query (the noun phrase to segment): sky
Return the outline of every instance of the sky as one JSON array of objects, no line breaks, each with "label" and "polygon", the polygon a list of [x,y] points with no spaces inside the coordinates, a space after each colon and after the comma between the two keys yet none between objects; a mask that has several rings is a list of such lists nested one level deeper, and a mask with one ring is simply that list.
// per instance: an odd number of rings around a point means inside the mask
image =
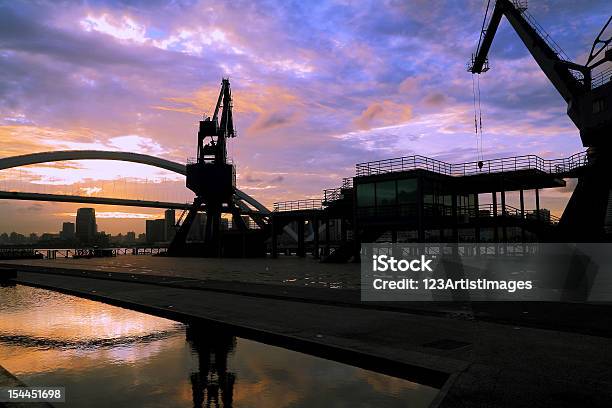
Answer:
[{"label": "sky", "polygon": [[[340,186],[342,178],[354,175],[354,163],[417,154],[452,162],[477,161],[478,153],[474,132],[473,79],[465,67],[476,46],[484,13],[483,0],[283,1],[0,1],[0,157],[54,150],[87,149],[133,151],[182,162],[195,155],[197,128],[201,115],[212,113],[222,77],[230,78],[234,102],[234,118],[238,137],[230,141],[229,152],[237,167],[239,188],[270,207],[274,201],[320,197],[323,189]],[[548,158],[564,157],[582,150],[578,132],[565,113],[566,105],[538,67],[507,21],[503,20],[489,53],[490,70],[479,77],[481,99],[484,159],[533,153]],[[54,162],[0,171],[0,189],[5,190],[91,195],[184,202],[193,199],[180,177],[164,170],[138,164],[103,161]],[[529,11],[573,60],[584,64],[592,43],[610,13],[608,1],[531,0]],[[0,201],[0,232],[57,232],[63,221],[73,221],[78,204],[35,202]],[[96,205],[99,230],[113,233],[144,230],[144,218],[160,217],[162,210]],[[571,191],[572,183],[567,188],[544,192],[541,204],[560,215]]]}]

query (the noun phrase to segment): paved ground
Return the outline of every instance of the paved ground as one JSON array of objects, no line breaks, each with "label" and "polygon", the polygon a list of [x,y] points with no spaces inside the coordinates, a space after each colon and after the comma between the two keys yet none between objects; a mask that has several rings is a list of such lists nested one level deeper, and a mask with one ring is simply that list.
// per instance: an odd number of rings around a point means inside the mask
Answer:
[{"label": "paved ground", "polygon": [[276,259],[266,258],[245,259],[181,258],[154,257],[149,255],[123,255],[119,257],[82,259],[60,258],[53,260],[26,260],[2,261],[2,263],[10,263],[112,272],[124,272],[133,274],[174,276],[203,279],[303,286],[333,288],[358,288],[360,280],[360,265],[352,263],[338,264],[323,264],[311,258],[301,258],[293,256],[280,256]]},{"label": "paved ground", "polygon": [[[443,388],[443,399],[436,402],[443,407],[609,407],[612,400],[612,340],[606,335],[594,336],[582,334],[577,328],[574,333],[529,327],[520,323],[502,324],[482,320],[469,314],[447,312],[440,307],[418,310],[408,306],[394,308],[383,305],[358,305],[354,291],[309,288],[277,285],[247,285],[236,282],[208,281],[171,277],[92,272],[71,268],[69,274],[32,272],[31,267],[29,272],[18,272],[18,282],[57,289],[180,320],[199,319],[231,327],[240,335],[301,350],[357,365],[407,377],[411,380]],[[601,313],[594,327],[611,322],[608,314]]]}]

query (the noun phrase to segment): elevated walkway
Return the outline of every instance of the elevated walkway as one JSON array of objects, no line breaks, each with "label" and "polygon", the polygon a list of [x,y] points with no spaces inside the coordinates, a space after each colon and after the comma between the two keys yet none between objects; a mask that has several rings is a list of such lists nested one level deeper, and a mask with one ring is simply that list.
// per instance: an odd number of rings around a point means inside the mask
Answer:
[{"label": "elevated walkway", "polygon": [[503,173],[529,170],[554,175],[561,178],[568,178],[577,177],[577,172],[588,164],[586,151],[574,154],[566,158],[554,159],[544,159],[535,155],[527,155],[461,163],[450,163],[419,155],[408,156],[361,163],[356,164],[356,176],[358,177],[408,171],[420,169],[449,176],[458,177],[479,175],[495,173]]}]

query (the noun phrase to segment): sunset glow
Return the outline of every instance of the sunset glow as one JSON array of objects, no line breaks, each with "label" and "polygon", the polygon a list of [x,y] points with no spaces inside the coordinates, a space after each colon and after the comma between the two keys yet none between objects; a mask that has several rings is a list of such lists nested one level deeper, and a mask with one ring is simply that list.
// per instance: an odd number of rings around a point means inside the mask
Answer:
[{"label": "sunset glow", "polygon": [[[0,90],[0,157],[54,150],[89,149],[140,152],[183,163],[195,154],[198,117],[212,111],[222,76],[231,77],[237,138],[230,142],[229,152],[237,166],[239,187],[269,207],[276,201],[321,196],[321,189],[339,186],[342,178],[354,175],[354,163],[418,153],[451,162],[476,161],[472,80],[465,67],[477,41],[483,15],[482,0],[461,2],[391,1],[362,2],[333,1],[286,4],[199,2],[148,3],[145,10],[115,2],[95,2],[67,7],[50,2],[34,3],[8,2],[0,6],[0,68],[3,78]],[[566,106],[506,21],[502,22],[490,53],[491,71],[479,77],[483,106],[484,158],[534,153],[547,158],[563,157],[582,150],[577,130],[566,115]],[[0,188],[36,192],[44,185],[47,192],[184,202],[192,198],[179,175],[145,165],[100,161],[81,161],[28,166],[17,172],[0,171]],[[610,6],[605,2],[541,1],[530,2],[530,11],[572,58],[582,64]],[[2,201],[0,231],[37,232],[57,231],[79,205]],[[114,219],[130,219],[129,229],[142,232],[145,218],[160,212],[131,208],[96,207],[101,229],[112,233],[125,232],[127,226],[110,222]],[[542,195],[542,205],[559,215],[568,197],[570,190]],[[17,216],[24,221],[17,227],[10,222]]]}]

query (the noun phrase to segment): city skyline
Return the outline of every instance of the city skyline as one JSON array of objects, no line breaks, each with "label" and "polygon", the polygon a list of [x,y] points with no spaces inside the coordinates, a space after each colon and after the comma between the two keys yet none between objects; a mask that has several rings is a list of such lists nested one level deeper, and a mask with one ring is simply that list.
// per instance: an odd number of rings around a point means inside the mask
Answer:
[{"label": "city skyline", "polygon": [[[50,150],[85,149],[136,151],[182,162],[194,155],[198,116],[211,111],[222,75],[231,77],[238,138],[230,142],[230,154],[236,161],[239,187],[268,206],[275,201],[319,196],[324,188],[335,187],[340,178],[352,176],[357,162],[414,154],[426,155],[452,162],[476,160],[477,153],[473,127],[472,77],[464,68],[475,46],[482,22],[482,2],[375,2],[354,4],[340,1],[305,5],[280,3],[272,7],[257,3],[142,3],[141,8],[114,2],[98,2],[79,6],[18,2],[0,6],[0,67],[8,80],[0,92],[0,157]],[[481,76],[485,159],[526,153],[559,158],[581,150],[577,131],[566,116],[565,106],[507,22],[503,21],[490,53],[491,72]],[[19,171],[23,191],[36,191],[43,184],[47,192],[113,195],[114,181],[126,176],[124,194],[135,194],[153,181],[170,197],[185,198],[184,180],[167,172],[137,164],[82,161],[29,166]],[[574,60],[584,62],[592,41],[604,22],[607,3],[601,0],[589,3],[532,1],[529,10]],[[80,204],[1,201],[0,231],[13,231],[11,219],[25,219],[18,232],[47,232],[79,208]],[[145,219],[163,218],[163,210],[101,206],[95,206],[99,228],[108,232],[144,231]],[[571,188],[542,196],[543,205],[559,215]],[[0,188],[8,182],[3,172]],[[240,22],[250,21],[248,29]]]}]

